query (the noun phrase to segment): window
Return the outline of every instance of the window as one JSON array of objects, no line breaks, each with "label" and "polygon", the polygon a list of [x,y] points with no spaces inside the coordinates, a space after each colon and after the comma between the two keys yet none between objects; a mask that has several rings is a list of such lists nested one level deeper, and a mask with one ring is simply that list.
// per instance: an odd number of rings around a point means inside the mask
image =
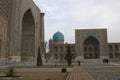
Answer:
[{"label": "window", "polygon": [[111,44],[109,47],[110,52],[111,51],[113,51],[113,46]]},{"label": "window", "polygon": [[54,48],[55,53],[56,52],[58,52],[58,47],[56,45]]},{"label": "window", "polygon": [[119,58],[120,57],[119,53],[115,53],[115,58]]},{"label": "window", "polygon": [[118,45],[115,45],[114,47],[116,52],[117,51],[119,50]]},{"label": "window", "polygon": [[93,50],[90,46],[89,51],[89,52],[93,52]]},{"label": "window", "polygon": [[58,54],[54,54],[54,58],[57,59],[58,59]]},{"label": "window", "polygon": [[97,48],[96,46],[94,49],[94,50],[96,53],[98,49]]},{"label": "window", "polygon": [[99,58],[99,54],[97,53],[95,53],[94,56],[95,58]]},{"label": "window", "polygon": [[111,53],[109,53],[109,58],[113,58],[113,54]]},{"label": "window", "polygon": [[60,52],[63,52],[63,47],[61,45],[60,50]]},{"label": "window", "polygon": [[62,53],[61,55],[60,53],[60,59],[63,59],[64,58]]}]

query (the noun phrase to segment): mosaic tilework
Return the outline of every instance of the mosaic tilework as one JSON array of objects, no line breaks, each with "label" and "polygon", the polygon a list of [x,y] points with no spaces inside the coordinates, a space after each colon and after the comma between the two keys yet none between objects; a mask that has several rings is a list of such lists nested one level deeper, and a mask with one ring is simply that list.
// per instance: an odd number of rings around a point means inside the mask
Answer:
[{"label": "mosaic tilework", "polygon": [[10,1],[12,0],[1,0],[0,3],[0,15],[8,17],[9,13],[10,5]]}]

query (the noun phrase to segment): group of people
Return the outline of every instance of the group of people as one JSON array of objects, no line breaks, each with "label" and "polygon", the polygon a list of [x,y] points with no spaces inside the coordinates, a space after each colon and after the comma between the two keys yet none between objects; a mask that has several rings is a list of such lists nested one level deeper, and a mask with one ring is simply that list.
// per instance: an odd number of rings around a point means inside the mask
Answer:
[{"label": "group of people", "polygon": [[109,64],[107,63],[109,63],[109,60],[107,59],[103,59],[103,63]]}]

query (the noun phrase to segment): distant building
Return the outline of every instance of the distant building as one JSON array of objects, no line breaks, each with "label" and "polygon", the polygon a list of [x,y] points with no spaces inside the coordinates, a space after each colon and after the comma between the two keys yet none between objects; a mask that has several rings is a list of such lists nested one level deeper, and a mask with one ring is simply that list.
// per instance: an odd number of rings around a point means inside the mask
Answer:
[{"label": "distant building", "polygon": [[[65,60],[65,57],[67,53],[67,49],[68,45],[67,43],[64,43],[64,35],[60,32],[59,31],[57,32],[53,35],[53,38],[49,40],[49,52],[51,55],[52,60],[57,61],[61,61]],[[75,44],[70,44],[71,48],[72,56],[73,59],[75,59],[75,55],[76,57],[75,52]]]},{"label": "distant building", "polygon": [[[77,59],[88,60],[100,60],[107,59],[116,60],[120,60],[120,43],[108,43],[107,36],[107,29],[76,29],[75,32],[75,44],[70,44],[71,48],[71,49],[73,60]],[[49,53],[51,54],[51,58],[56,61],[60,61],[65,60],[65,56],[67,52],[67,45],[69,44],[64,43],[64,35],[60,32],[59,31],[57,32],[53,35],[53,38],[49,40]]]},{"label": "distant building", "polygon": [[79,29],[75,30],[75,39],[76,47],[76,51],[77,57],[78,55],[80,59],[100,59],[109,58],[108,55],[108,44],[107,40],[108,42],[107,37],[107,29]]},{"label": "distant building", "polygon": [[120,43],[108,43],[108,50],[109,58],[115,60],[120,61]]}]

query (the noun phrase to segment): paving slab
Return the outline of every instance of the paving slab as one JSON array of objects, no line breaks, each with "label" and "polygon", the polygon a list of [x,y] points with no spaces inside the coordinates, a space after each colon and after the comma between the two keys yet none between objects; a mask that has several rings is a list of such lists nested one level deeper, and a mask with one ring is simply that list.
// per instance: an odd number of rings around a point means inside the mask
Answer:
[{"label": "paving slab", "polygon": [[81,66],[75,66],[74,68],[73,66],[73,71],[70,73],[66,79],[67,80],[95,80],[90,76],[92,75],[88,75],[90,74]]}]

